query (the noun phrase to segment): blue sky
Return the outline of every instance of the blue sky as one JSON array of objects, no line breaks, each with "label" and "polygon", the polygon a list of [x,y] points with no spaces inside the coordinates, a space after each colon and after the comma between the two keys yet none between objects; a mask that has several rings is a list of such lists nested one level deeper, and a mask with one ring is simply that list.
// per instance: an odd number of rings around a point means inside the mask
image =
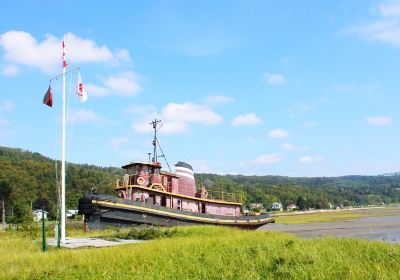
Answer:
[{"label": "blue sky", "polygon": [[61,117],[61,93],[60,80],[53,82],[54,106],[49,108],[41,103],[50,78],[61,72],[61,37],[66,34],[68,67],[82,66],[81,73],[89,97],[87,102],[81,104],[75,95],[76,73],[68,76],[67,85],[69,115],[67,161],[119,167],[129,161],[145,160],[152,148],[149,122],[156,117],[162,119],[160,142],[170,164],[182,160],[192,164],[197,172],[300,176],[332,176],[352,174],[377,174],[400,171],[399,127],[400,1],[185,1],[112,1],[107,4],[96,1],[65,1],[3,1],[0,11],[0,145],[26,149],[60,159]]}]

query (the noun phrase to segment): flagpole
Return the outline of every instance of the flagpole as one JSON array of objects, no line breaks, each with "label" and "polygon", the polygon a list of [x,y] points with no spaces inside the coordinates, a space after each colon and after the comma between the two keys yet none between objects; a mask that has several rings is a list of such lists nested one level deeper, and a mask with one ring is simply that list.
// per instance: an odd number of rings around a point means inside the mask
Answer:
[{"label": "flagpole", "polygon": [[[63,62],[63,72],[62,79],[63,77],[62,83],[63,81],[62,90],[62,155],[61,178],[61,242],[65,244],[66,234],[66,219],[65,198],[65,150],[66,128],[66,106],[65,102],[66,96],[66,91],[65,87],[66,87],[65,75],[66,69],[64,61]],[[63,61],[65,53],[64,47],[65,39],[65,35],[64,34],[63,49]]]}]

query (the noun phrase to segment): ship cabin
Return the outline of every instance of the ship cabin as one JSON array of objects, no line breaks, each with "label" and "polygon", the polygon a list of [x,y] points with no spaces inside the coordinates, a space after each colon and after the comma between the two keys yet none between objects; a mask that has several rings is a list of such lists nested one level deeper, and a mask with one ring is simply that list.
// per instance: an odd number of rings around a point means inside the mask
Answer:
[{"label": "ship cabin", "polygon": [[136,201],[143,203],[148,203],[159,206],[197,213],[228,216],[240,216],[240,208],[242,204],[242,197],[240,194],[210,191],[207,191],[205,187],[196,188],[194,173],[191,165],[184,162],[178,162],[175,166],[177,172],[174,173],[161,170],[161,165],[157,162],[148,163],[142,162],[132,162],[121,167],[127,171],[122,180],[118,179],[115,189],[120,198]]}]

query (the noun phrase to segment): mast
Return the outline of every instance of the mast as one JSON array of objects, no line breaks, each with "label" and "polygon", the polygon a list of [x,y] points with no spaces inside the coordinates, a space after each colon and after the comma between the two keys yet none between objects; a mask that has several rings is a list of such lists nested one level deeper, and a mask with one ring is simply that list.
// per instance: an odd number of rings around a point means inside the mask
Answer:
[{"label": "mast", "polygon": [[66,236],[66,224],[65,189],[65,150],[66,128],[66,106],[65,102],[66,90],[65,88],[66,84],[65,77],[66,68],[67,64],[65,58],[65,34],[62,42],[63,52],[63,61],[62,84],[62,155],[61,178],[61,242],[64,243]]},{"label": "mast", "polygon": [[161,122],[161,120],[158,120],[156,119],[149,124],[152,125],[154,130],[154,138],[152,143],[154,147],[153,154],[152,162],[158,162],[157,153],[157,124]]}]

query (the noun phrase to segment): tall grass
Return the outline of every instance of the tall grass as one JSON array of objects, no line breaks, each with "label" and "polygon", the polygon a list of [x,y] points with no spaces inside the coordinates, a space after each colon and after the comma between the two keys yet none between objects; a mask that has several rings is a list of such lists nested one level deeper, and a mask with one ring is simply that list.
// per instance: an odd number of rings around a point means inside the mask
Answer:
[{"label": "tall grass", "polygon": [[400,246],[363,240],[345,239],[302,240],[291,235],[273,232],[257,231],[247,231],[217,227],[200,226],[178,228],[173,237],[153,240],[138,244],[133,244],[97,249],[83,249],[71,250],[54,248],[45,253],[40,253],[40,245],[13,233],[0,233],[0,279],[7,279],[400,279]]}]

